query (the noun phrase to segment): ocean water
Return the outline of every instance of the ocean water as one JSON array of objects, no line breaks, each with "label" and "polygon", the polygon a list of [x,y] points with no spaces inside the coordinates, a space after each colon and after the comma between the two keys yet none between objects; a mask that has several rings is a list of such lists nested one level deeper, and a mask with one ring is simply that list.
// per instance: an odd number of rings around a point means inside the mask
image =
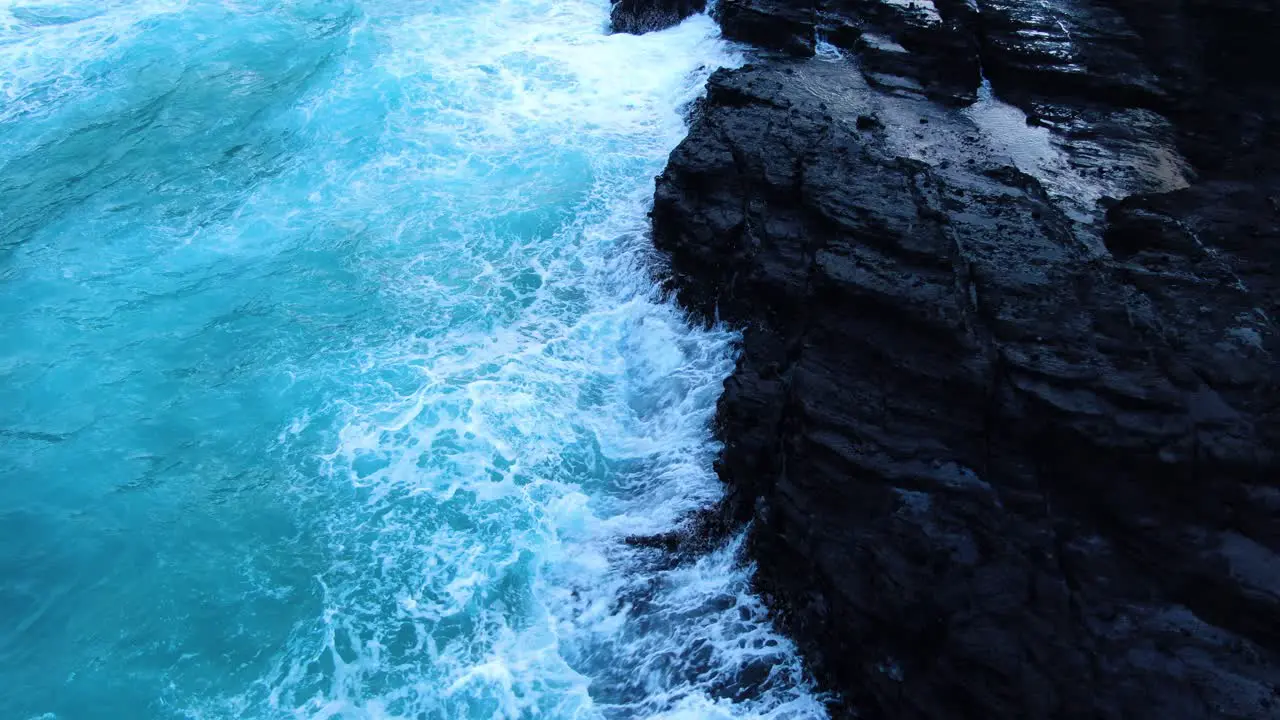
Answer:
[{"label": "ocean water", "polygon": [[654,177],[686,130],[682,111],[715,67],[742,62],[705,16],[645,37],[606,35],[608,0],[0,0],[0,718],[814,718],[824,713],[790,643],[771,626],[736,545],[683,561],[625,544],[626,536],[666,531],[719,497],[711,423],[722,380],[732,369],[735,336],[729,330],[696,328],[655,290],[645,215]]}]

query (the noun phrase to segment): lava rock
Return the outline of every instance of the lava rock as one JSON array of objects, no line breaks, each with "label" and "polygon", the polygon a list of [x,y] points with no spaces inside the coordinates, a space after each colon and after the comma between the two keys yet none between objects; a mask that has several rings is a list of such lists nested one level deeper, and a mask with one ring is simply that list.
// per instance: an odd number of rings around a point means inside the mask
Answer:
[{"label": "lava rock", "polygon": [[1170,101],[1160,81],[1141,53],[1141,38],[1112,4],[1096,0],[1049,0],[1042,3],[1030,4],[1016,0],[979,0],[983,39],[983,68],[993,83],[1006,88],[1013,94],[1034,94],[1044,96],[1075,96],[1125,107],[1166,108]]},{"label": "lava rock", "polygon": [[[964,110],[881,92],[846,64],[777,58],[714,74],[692,128],[656,183],[653,242],[670,257],[670,286],[693,313],[743,328],[742,354],[718,407],[718,432],[726,445],[717,469],[729,487],[726,522],[752,522],[751,548],[761,587],[827,687],[842,694],[841,709],[864,718],[1272,718],[1280,711],[1280,351],[1277,329],[1280,173],[1109,202],[1101,244],[1037,178],[1013,166]],[[1098,82],[1106,91],[1080,102],[1144,102],[1159,95],[1139,68]],[[1018,82],[1037,84],[1056,71],[999,47]],[[922,117],[929,118],[929,146],[911,145]],[[1047,87],[1095,88],[1054,80]]]},{"label": "lava rock", "polygon": [[715,15],[726,38],[798,57],[807,57],[814,55],[816,40],[817,7],[811,2],[786,0],[721,0],[716,6]]},{"label": "lava rock", "polygon": [[[854,17],[864,31],[850,48],[856,52],[869,79],[875,82],[883,75],[910,79],[924,95],[948,104],[967,104],[974,101],[981,79],[979,52],[979,17],[975,7],[965,0],[938,0],[914,2],[885,2],[881,0],[827,0],[825,17]],[[878,81],[881,86],[891,90],[901,88],[903,83]]]},{"label": "lava rock", "polygon": [[1280,66],[1280,45],[1274,41],[1280,34],[1280,4],[1266,0],[1184,0],[1175,4],[1156,0],[1113,0],[1113,4],[1141,38],[1139,49],[1149,67],[1158,75],[1165,94],[1174,102],[1170,112],[1184,133],[1183,150],[1202,171],[1247,178],[1278,164],[1280,151],[1280,104],[1275,67]]},{"label": "lava rock", "polygon": [[706,0],[613,0],[611,15],[611,27],[614,32],[637,34],[664,29],[675,25],[691,15],[704,11],[706,7]]}]

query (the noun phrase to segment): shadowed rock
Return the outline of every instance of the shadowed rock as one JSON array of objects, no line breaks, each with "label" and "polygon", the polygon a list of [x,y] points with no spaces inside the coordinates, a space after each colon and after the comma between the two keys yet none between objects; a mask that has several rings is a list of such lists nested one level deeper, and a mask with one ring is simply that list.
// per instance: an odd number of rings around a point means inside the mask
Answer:
[{"label": "shadowed rock", "polygon": [[611,13],[611,27],[614,32],[637,34],[664,29],[675,25],[691,15],[704,11],[706,6],[706,0],[613,0],[613,7]]},{"label": "shadowed rock", "polygon": [[813,56],[816,40],[815,27],[817,19],[815,5],[810,2],[795,2],[788,0],[723,0],[717,4],[715,14],[726,38],[755,45],[759,47],[799,57]]},{"label": "shadowed rock", "polygon": [[[1280,346],[1274,322],[1280,310],[1280,172],[1259,133],[1241,138],[1252,113],[1234,105],[1213,122],[1184,114],[1199,86],[1179,87],[1149,27],[1193,26],[1193,19],[1171,12],[1130,25],[1141,2],[1045,2],[1044,17],[1026,15],[1026,4],[979,1],[969,16],[949,3],[792,4],[772,26],[767,2],[721,0],[721,21],[762,16],[725,33],[803,56],[805,27],[858,29],[846,47],[857,61],[776,57],[713,76],[689,134],[658,179],[653,214],[654,242],[670,256],[671,285],[687,308],[744,329],[742,355],[719,406],[720,474],[730,486],[726,522],[753,521],[752,550],[763,589],[825,682],[864,718],[1271,718],[1280,713]],[[1016,128],[991,122],[984,102],[963,108],[975,82],[967,69],[945,79],[938,70],[950,47],[970,48],[990,74],[996,91],[1034,113]],[[1061,18],[1076,54],[1063,56],[1044,49],[1056,36],[1034,30]],[[1215,71],[1193,57],[1180,63],[1210,77]],[[891,42],[912,58],[878,58]],[[1180,148],[1202,161],[1198,183]],[[1024,153],[1020,132],[1044,147]],[[886,47],[869,51],[868,32]]]}]

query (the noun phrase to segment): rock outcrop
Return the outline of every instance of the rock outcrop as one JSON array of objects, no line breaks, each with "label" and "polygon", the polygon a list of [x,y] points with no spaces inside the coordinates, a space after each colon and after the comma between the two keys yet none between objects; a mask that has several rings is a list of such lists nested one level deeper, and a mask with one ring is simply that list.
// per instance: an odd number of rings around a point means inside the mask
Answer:
[{"label": "rock outcrop", "polygon": [[706,7],[706,0],[614,0],[611,12],[611,27],[614,32],[638,34],[670,27],[696,13],[703,12]]},{"label": "rock outcrop", "polygon": [[[1223,56],[1224,23],[1241,23],[1241,37],[1259,38],[1276,19],[1266,3],[1237,0],[1217,17],[1206,2],[1169,6],[1140,0],[1047,0],[1037,3],[900,0],[721,0],[717,11],[726,34],[766,48],[758,63],[714,74],[690,130],[658,181],[653,214],[654,241],[670,257],[671,286],[691,311],[744,329],[742,355],[718,408],[727,520],[753,523],[751,547],[764,590],[826,684],[842,694],[841,709],[865,718],[1280,718],[1280,192],[1272,109],[1280,92],[1257,72],[1222,80],[1242,97],[1210,119],[1194,103],[1220,94],[1214,78],[1238,63]],[[807,57],[821,37],[845,49],[845,58]],[[1027,111],[1025,116],[982,89],[980,65],[997,93]]]}]

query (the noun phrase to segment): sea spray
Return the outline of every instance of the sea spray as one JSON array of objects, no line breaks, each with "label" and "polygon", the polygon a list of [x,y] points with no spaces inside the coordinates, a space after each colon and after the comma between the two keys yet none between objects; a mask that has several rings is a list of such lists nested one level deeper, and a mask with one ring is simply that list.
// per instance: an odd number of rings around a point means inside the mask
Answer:
[{"label": "sea spray", "polygon": [[741,62],[705,15],[649,36],[607,35],[607,2],[200,2],[6,5],[0,86],[11,100],[0,124],[5,239],[3,357],[2,464],[19,481],[2,488],[4,608],[20,620],[0,644],[4,716],[409,718],[454,717],[817,717],[823,714],[791,645],[772,628],[736,541],[705,556],[680,560],[623,542],[627,536],[668,531],[720,497],[710,425],[722,381],[733,368],[733,332],[695,327],[656,292],[646,225],[652,179],[684,132],[684,112],[713,68]]}]

